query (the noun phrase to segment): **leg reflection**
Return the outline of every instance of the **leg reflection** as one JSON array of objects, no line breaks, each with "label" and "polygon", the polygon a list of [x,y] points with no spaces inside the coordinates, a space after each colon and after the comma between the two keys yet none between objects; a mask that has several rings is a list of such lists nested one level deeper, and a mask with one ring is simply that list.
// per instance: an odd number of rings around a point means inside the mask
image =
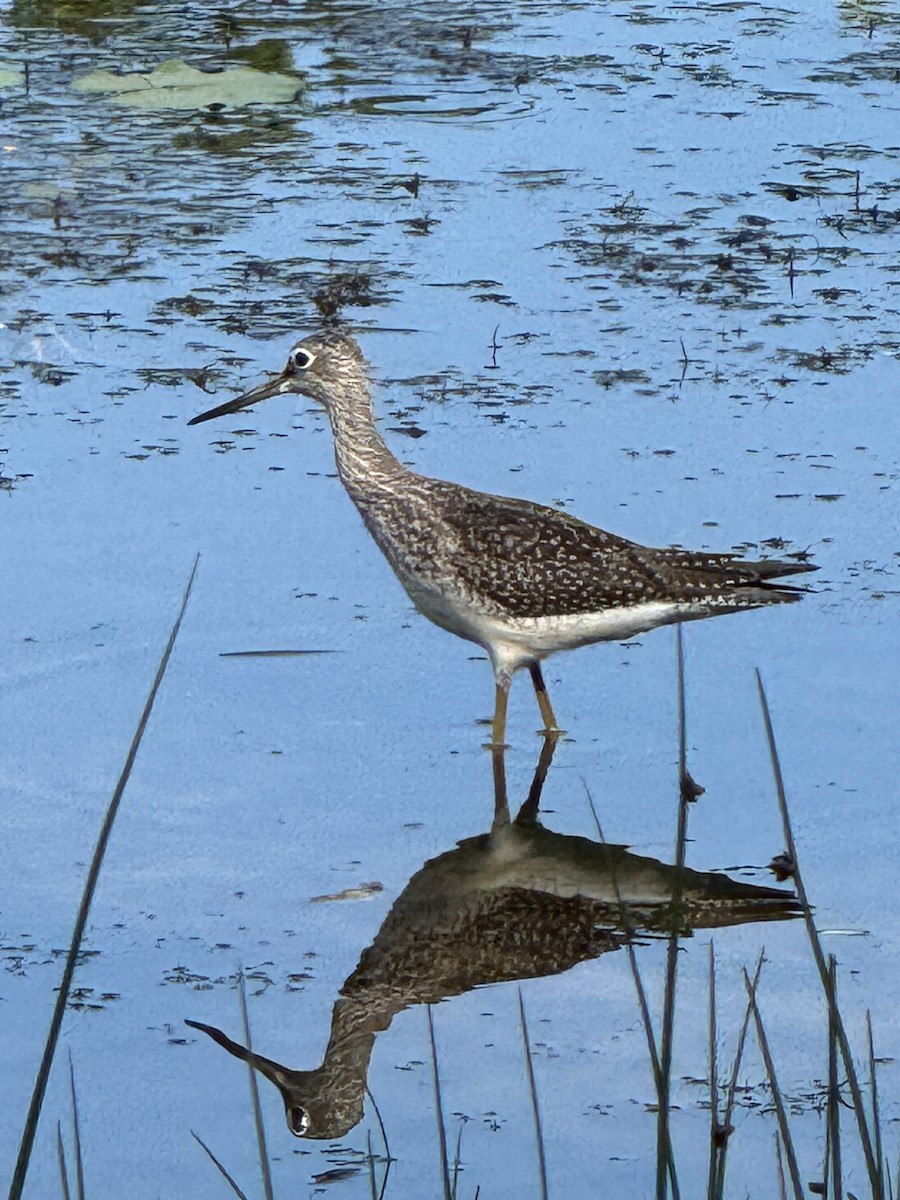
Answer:
[{"label": "leg reflection", "polygon": [[516,823],[522,825],[533,824],[537,821],[543,787],[561,734],[558,730],[543,734],[543,741],[540,756],[534,774],[527,799],[522,805],[516,817]]},{"label": "leg reflection", "polygon": [[505,754],[507,747],[503,744],[494,744],[488,747],[491,753],[493,774],[494,792],[494,808],[493,829],[510,824],[510,814],[508,802],[505,767]]},{"label": "leg reflection", "polygon": [[[516,815],[515,823],[521,826],[534,825],[538,819],[542,790],[552,762],[560,734],[555,732],[543,735],[543,743],[527,798]],[[492,757],[494,792],[494,815],[492,828],[496,830],[511,823],[505,768],[506,745],[491,745],[490,749]]]}]

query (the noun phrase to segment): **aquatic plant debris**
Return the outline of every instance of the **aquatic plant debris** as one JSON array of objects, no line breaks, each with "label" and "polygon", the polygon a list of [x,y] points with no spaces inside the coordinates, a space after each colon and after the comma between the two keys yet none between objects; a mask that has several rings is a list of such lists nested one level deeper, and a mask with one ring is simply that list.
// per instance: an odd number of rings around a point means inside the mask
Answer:
[{"label": "aquatic plant debris", "polygon": [[357,887],[349,887],[337,893],[318,895],[311,898],[311,902],[316,903],[352,900],[367,900],[384,890],[384,886],[380,882],[374,881],[361,884]]},{"label": "aquatic plant debris", "polygon": [[182,109],[198,109],[211,106],[240,107],[252,104],[282,104],[295,102],[304,86],[299,78],[244,66],[213,72],[199,70],[180,60],[168,60],[149,73],[118,74],[114,71],[98,69],[75,80],[73,89],[83,93],[105,93],[116,103],[147,110]]}]

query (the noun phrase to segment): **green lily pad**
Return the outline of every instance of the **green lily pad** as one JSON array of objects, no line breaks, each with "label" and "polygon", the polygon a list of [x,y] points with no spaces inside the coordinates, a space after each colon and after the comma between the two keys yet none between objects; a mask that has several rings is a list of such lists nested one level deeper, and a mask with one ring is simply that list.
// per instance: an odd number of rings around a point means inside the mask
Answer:
[{"label": "green lily pad", "polygon": [[214,105],[237,107],[252,104],[293,103],[302,87],[300,80],[294,77],[243,66],[215,73],[203,72],[178,60],[171,60],[161,64],[151,72],[120,75],[108,70],[98,69],[76,80],[73,86],[76,91],[87,93],[106,93],[117,103],[147,110],[180,109],[197,109]]},{"label": "green lily pad", "polygon": [[17,68],[11,68],[0,66],[0,88],[15,86],[21,84],[23,77],[23,72]]}]

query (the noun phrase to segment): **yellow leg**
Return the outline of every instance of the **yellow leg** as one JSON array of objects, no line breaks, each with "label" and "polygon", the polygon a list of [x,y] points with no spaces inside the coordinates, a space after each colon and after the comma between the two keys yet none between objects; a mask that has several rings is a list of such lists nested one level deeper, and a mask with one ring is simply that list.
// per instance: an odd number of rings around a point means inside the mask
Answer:
[{"label": "yellow leg", "polygon": [[504,746],[510,678],[507,674],[498,674],[496,678],[495,703],[495,709],[492,727],[492,747],[499,747]]},{"label": "yellow leg", "polygon": [[547,691],[539,663],[533,663],[529,667],[532,681],[544,724],[544,734],[564,732],[559,727]]}]

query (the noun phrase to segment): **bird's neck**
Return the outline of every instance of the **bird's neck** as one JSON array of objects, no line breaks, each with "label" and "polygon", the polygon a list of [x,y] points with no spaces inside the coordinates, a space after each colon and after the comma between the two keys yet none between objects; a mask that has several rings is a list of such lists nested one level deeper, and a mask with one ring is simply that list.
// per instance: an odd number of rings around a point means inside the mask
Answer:
[{"label": "bird's neck", "polygon": [[364,507],[367,501],[376,499],[381,492],[393,492],[398,480],[410,472],[391,452],[377,428],[370,394],[367,387],[356,396],[352,405],[330,407],[328,411],[333,433],[337,469],[342,482],[358,506]]},{"label": "bird's neck", "polygon": [[373,1015],[357,1004],[342,998],[335,1004],[330,1041],[321,1065],[306,1075],[304,1090],[308,1100],[314,1099],[324,1121],[327,1113],[327,1125],[333,1136],[343,1136],[362,1118],[369,1064],[377,1033],[390,1024],[390,1016]]}]

